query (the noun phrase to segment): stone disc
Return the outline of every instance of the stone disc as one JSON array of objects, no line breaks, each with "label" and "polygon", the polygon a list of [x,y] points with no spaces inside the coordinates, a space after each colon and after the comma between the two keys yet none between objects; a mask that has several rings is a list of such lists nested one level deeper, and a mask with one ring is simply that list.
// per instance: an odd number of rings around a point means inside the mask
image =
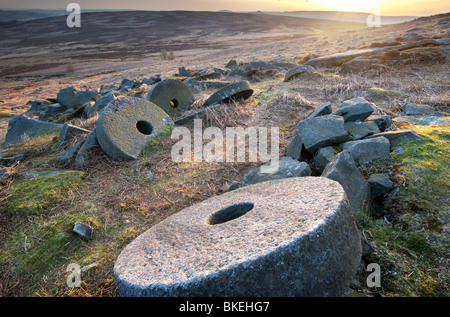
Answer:
[{"label": "stone disc", "polygon": [[192,92],[188,86],[182,82],[174,79],[167,79],[159,82],[154,85],[149,91],[146,98],[149,101],[155,104],[165,111],[167,114],[171,115],[188,110],[192,103],[196,100]]},{"label": "stone disc", "polygon": [[112,158],[117,159],[136,159],[148,142],[154,138],[165,128],[174,124],[171,118],[160,108],[154,104],[142,98],[124,96],[116,99],[108,104],[102,112],[97,122],[96,128],[98,141],[105,153]]},{"label": "stone disc", "polygon": [[185,209],[160,222],[138,237],[123,250],[115,263],[114,273],[120,296],[187,296],[250,296],[341,296],[353,278],[361,259],[361,239],[344,190],[338,182],[322,177],[303,177],[274,180],[243,187],[209,199]]},{"label": "stone disc", "polygon": [[210,96],[204,104],[204,106],[209,106],[218,103],[224,102],[228,102],[229,100],[242,98],[245,99],[249,98],[253,93],[253,89],[248,81],[239,81],[228,85],[220,89]]}]

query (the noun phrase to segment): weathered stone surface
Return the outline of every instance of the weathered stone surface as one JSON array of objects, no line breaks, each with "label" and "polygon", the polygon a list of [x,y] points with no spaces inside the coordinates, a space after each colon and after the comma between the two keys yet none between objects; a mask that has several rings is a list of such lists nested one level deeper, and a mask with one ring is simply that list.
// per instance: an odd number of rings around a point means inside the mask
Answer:
[{"label": "weathered stone surface", "polygon": [[272,172],[268,173],[264,173],[260,168],[265,168],[274,163],[269,162],[262,165],[251,170],[243,177],[246,184],[253,184],[270,180],[287,178],[292,177],[296,177],[311,176],[311,169],[307,163],[296,160],[290,156],[279,158],[279,163],[278,167]]},{"label": "weathered stone surface", "polygon": [[352,141],[342,144],[342,148],[349,151],[355,160],[361,163],[366,163],[376,159],[384,159],[389,157],[390,151],[390,143],[388,139],[384,137],[377,137],[375,138],[366,139],[364,140]]},{"label": "weathered stone surface", "polygon": [[331,102],[325,102],[318,108],[311,113],[308,117],[308,118],[312,118],[325,115],[332,114],[332,107]]},{"label": "weathered stone surface", "polygon": [[22,115],[17,115],[12,118],[9,122],[5,139],[4,144],[4,148],[9,147],[24,141],[23,139],[24,135],[31,137],[37,136],[49,130],[62,128],[64,126],[62,124],[58,124],[46,122],[41,121],[28,118]]},{"label": "weathered stone surface", "polygon": [[101,96],[98,92],[94,91],[81,91],[76,94],[73,107],[78,107],[88,102],[95,101],[100,98],[101,98]]},{"label": "weathered stone surface", "polygon": [[378,197],[385,194],[389,191],[390,191],[393,186],[393,182],[389,179],[389,174],[385,173],[381,173],[377,174],[373,174],[369,177],[368,181],[370,188],[370,192],[372,197]]},{"label": "weathered stone surface", "polygon": [[62,153],[59,156],[59,160],[63,162],[68,162],[72,160],[75,156],[83,144],[84,144],[85,140],[83,140],[78,142],[77,142],[68,148]]},{"label": "weathered stone surface", "polygon": [[361,259],[361,240],[343,188],[336,182],[320,177],[303,177],[270,181],[240,188],[212,198],[187,208],[160,222],[138,237],[121,252],[114,266],[114,276],[121,296],[165,296],[174,297],[187,296],[245,296],[249,297],[270,296],[341,296],[353,278]]},{"label": "weathered stone surface", "polygon": [[379,137],[384,137],[388,139],[391,144],[399,140],[417,140],[421,138],[415,131],[411,130],[399,130],[395,131],[389,131],[376,134],[367,137],[367,139]]},{"label": "weathered stone surface", "polygon": [[372,135],[376,133],[380,133],[380,131],[376,123],[372,121],[373,122],[367,122],[359,121],[360,120],[353,122],[347,122],[344,124],[344,128],[350,135],[353,139],[353,140],[357,140],[365,138],[367,136]]},{"label": "weathered stone surface", "polygon": [[163,110],[152,103],[144,99],[135,97],[119,97],[105,107],[98,120],[96,127],[98,141],[105,153],[112,158],[117,159],[136,159],[148,142],[153,139],[165,128],[174,124],[170,117]]},{"label": "weathered stone surface", "polygon": [[285,78],[284,81],[286,82],[293,79],[298,78],[305,78],[309,79],[318,77],[317,76],[314,67],[307,65],[300,65],[291,69],[285,74]]},{"label": "weathered stone surface", "polygon": [[372,119],[374,120],[367,120],[367,122],[373,121],[378,127],[380,131],[381,132],[385,132],[391,125],[392,121],[392,117],[389,115],[384,115],[379,117]]},{"label": "weathered stone surface", "polygon": [[246,99],[250,97],[253,93],[253,89],[248,81],[242,80],[244,81],[239,81],[226,86],[220,89],[213,94],[208,98],[204,104],[205,107],[218,103],[224,102],[228,102],[233,99],[236,100],[241,98]]},{"label": "weathered stone surface", "polygon": [[367,181],[359,171],[353,158],[349,151],[345,150],[335,156],[334,160],[326,166],[321,176],[337,181],[342,185],[346,192],[353,211],[355,211],[362,207],[367,200],[369,193],[369,186]]},{"label": "weathered stone surface", "polygon": [[76,104],[75,99],[77,93],[80,92],[80,89],[76,87],[68,87],[63,89],[62,89],[58,92],[56,100],[62,106],[67,107],[65,108],[72,107]]},{"label": "weathered stone surface", "polygon": [[[83,166],[89,158],[90,155],[93,149],[100,147],[100,145],[98,141],[96,128],[94,128],[83,143],[79,149],[76,155],[75,160],[75,164],[78,166]],[[69,153],[66,154],[69,155]]]},{"label": "weathered stone surface", "polygon": [[41,100],[33,99],[29,101],[28,100],[27,105],[30,105],[30,107],[25,113],[25,114],[34,115],[38,115],[44,112],[50,104],[53,104],[50,101],[46,100]]},{"label": "weathered stone surface", "polygon": [[404,111],[405,115],[434,115],[435,113],[434,109],[430,106],[426,105],[417,105],[415,104],[410,102],[406,102],[404,106]]},{"label": "weathered stone surface", "polygon": [[306,119],[298,123],[296,128],[302,142],[306,150],[312,154],[323,147],[337,145],[347,140],[348,134],[344,129],[344,120],[342,116],[328,115],[307,119]]},{"label": "weathered stone surface", "polygon": [[61,147],[71,142],[73,139],[83,135],[87,135],[91,132],[90,131],[85,129],[74,126],[66,123],[67,124],[64,124],[59,135],[59,137],[57,145],[59,147]]},{"label": "weathered stone surface", "polygon": [[158,106],[163,110],[169,115],[175,114],[187,110],[192,104],[196,100],[192,92],[188,86],[184,83],[180,81],[173,79],[165,79],[155,84],[149,91],[146,98],[149,101]]},{"label": "weathered stone surface", "polygon": [[326,165],[328,165],[334,158],[337,153],[336,149],[330,146],[322,148],[321,149],[317,151],[316,155],[314,156],[313,163],[316,168],[322,171],[325,169]]},{"label": "weathered stone surface", "polygon": [[83,113],[83,117],[88,118],[90,118],[99,113],[100,113],[107,104],[115,100],[115,98],[116,98],[114,94],[110,92],[111,93],[107,93],[100,98],[95,101],[95,103],[91,106],[87,106],[85,109]]},{"label": "weathered stone surface", "polygon": [[89,240],[90,239],[92,238],[93,228],[86,224],[77,221],[74,226],[73,231],[75,233],[84,238]]},{"label": "weathered stone surface", "polygon": [[361,57],[357,57],[357,58],[342,64],[341,67],[340,72],[343,73],[358,73],[367,71],[372,69],[376,69],[383,68],[384,66],[380,64],[380,60],[378,59],[365,59]]},{"label": "weathered stone surface", "polygon": [[369,117],[375,110],[373,106],[363,98],[357,97],[346,101],[341,104],[339,109],[333,114],[339,115],[344,117],[345,122],[354,121],[358,120],[363,121]]},{"label": "weathered stone surface", "polygon": [[39,116],[39,120],[42,121],[49,121],[53,120],[57,118],[65,112],[65,111],[69,109],[65,107],[57,103],[56,104],[52,104],[46,107],[45,111]]},{"label": "weathered stone surface", "polygon": [[299,161],[303,161],[307,158],[307,154],[302,142],[300,136],[297,134],[288,144],[286,147],[286,154],[294,159]]}]

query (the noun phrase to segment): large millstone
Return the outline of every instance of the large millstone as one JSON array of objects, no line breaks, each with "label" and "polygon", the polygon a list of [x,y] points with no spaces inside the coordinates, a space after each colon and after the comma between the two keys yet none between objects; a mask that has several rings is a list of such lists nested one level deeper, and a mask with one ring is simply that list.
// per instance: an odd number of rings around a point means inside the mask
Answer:
[{"label": "large millstone", "polygon": [[195,98],[192,92],[188,86],[182,82],[174,79],[167,79],[159,82],[154,85],[149,91],[146,98],[149,101],[155,104],[164,110],[168,114],[170,115],[185,111],[190,107],[195,100]]},{"label": "large millstone", "polygon": [[159,223],[138,237],[123,250],[115,263],[114,274],[121,296],[338,296],[347,289],[349,281],[353,278],[361,259],[361,240],[343,188],[339,183],[323,177],[302,177],[270,181],[248,186],[214,197],[185,209]]},{"label": "large millstone", "polygon": [[230,100],[245,99],[249,98],[253,93],[253,89],[248,81],[242,80],[244,81],[239,81],[228,85],[220,89],[213,94],[208,98],[204,104],[205,107],[218,103],[225,102],[229,102]]},{"label": "large millstone", "polygon": [[174,125],[172,120],[162,109],[150,102],[144,99],[135,97],[119,97],[110,103],[104,109],[98,120],[96,127],[97,138],[100,145],[105,153],[112,158],[117,159],[136,159],[148,142],[157,136],[162,130],[170,125]]}]

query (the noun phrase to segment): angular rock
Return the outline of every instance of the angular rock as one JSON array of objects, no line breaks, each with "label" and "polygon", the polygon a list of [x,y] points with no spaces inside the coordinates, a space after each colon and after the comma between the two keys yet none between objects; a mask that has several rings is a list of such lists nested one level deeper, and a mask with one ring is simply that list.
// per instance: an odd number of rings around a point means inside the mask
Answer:
[{"label": "angular rock", "polygon": [[434,115],[435,113],[434,109],[430,106],[426,105],[417,105],[415,104],[410,102],[406,102],[404,106],[404,111],[405,115]]},{"label": "angular rock", "polygon": [[253,93],[253,89],[248,81],[242,80],[244,81],[239,81],[226,86],[220,89],[210,96],[206,101],[203,106],[206,107],[217,103],[228,102],[232,100],[236,100],[241,98],[246,99],[250,97]]},{"label": "angular rock", "polygon": [[253,184],[262,182],[270,180],[288,178],[292,177],[296,177],[311,176],[311,169],[308,164],[304,162],[300,162],[290,157],[283,157],[279,159],[279,164],[278,169],[271,173],[263,173],[261,169],[267,167],[273,163],[269,162],[262,165],[251,170],[243,177],[246,184]]},{"label": "angular rock", "polygon": [[90,240],[92,237],[93,228],[86,224],[77,221],[74,226],[73,231],[73,232],[86,239]]},{"label": "angular rock", "polygon": [[305,78],[309,79],[316,78],[317,76],[314,67],[307,65],[299,65],[289,70],[285,75],[285,77],[284,81],[286,82],[295,78]]},{"label": "angular rock", "polygon": [[50,104],[53,104],[50,101],[46,100],[39,100],[33,99],[26,103],[31,106],[30,107],[25,113],[26,114],[34,115],[38,115],[44,112]]},{"label": "angular rock", "polygon": [[46,122],[41,121],[28,118],[22,115],[18,115],[10,119],[8,126],[6,136],[5,135],[4,148],[9,147],[24,141],[23,139],[24,135],[31,137],[35,137],[47,131],[55,129],[59,129],[63,127],[63,124],[58,124]]},{"label": "angular rock", "polygon": [[[62,153],[59,156],[59,160],[65,163],[71,161],[75,156],[83,144],[84,144],[85,140],[84,140],[77,142],[71,146]],[[80,156],[79,161],[80,163],[80,160],[81,156]]]},{"label": "angular rock", "polygon": [[60,90],[58,94],[56,99],[58,103],[62,106],[67,108],[72,107],[76,105],[75,99],[77,94],[81,90],[77,87],[75,87],[71,86],[73,87],[68,87]]},{"label": "angular rock", "polygon": [[107,93],[95,101],[95,103],[91,106],[86,107],[83,113],[83,117],[86,118],[90,118],[99,113],[100,113],[107,104],[115,100],[116,96],[112,93]]},{"label": "angular rock", "polygon": [[357,140],[362,139],[370,135],[377,134],[375,133],[380,133],[380,131],[376,123],[372,121],[373,122],[364,122],[357,120],[359,121],[351,122],[347,122],[344,124],[344,128],[350,135],[353,139],[353,140]]},{"label": "angular rock", "polygon": [[189,69],[184,68],[186,67],[179,67],[178,73],[180,73],[178,74],[182,76],[189,77],[194,76],[196,73],[196,71]]},{"label": "angular rock", "polygon": [[328,164],[332,161],[337,153],[336,149],[330,146],[322,148],[321,149],[317,151],[316,155],[314,156],[313,163],[316,168],[322,171],[323,171]]},{"label": "angular rock", "polygon": [[175,114],[187,110],[192,104],[196,100],[192,92],[188,86],[184,83],[180,81],[173,79],[165,79],[155,84],[149,91],[147,95],[146,100],[156,105],[169,115]]},{"label": "angular rock", "polygon": [[144,99],[135,97],[119,97],[105,107],[100,116],[97,122],[96,128],[98,141],[105,153],[112,158],[128,160],[136,159],[146,145],[160,133],[164,129],[169,126],[174,124],[172,120],[161,108],[150,102]]},{"label": "angular rock", "polygon": [[100,147],[100,145],[98,141],[97,136],[96,128],[94,128],[83,143],[79,149],[76,155],[75,160],[75,164],[78,166],[83,166],[89,158],[90,155],[92,150]]},{"label": "angular rock", "polygon": [[307,157],[308,156],[301,140],[300,136],[297,134],[288,144],[286,147],[286,154],[296,160],[300,161],[304,161]]},{"label": "angular rock", "polygon": [[132,89],[140,86],[140,82],[134,79],[123,79],[121,83],[121,85],[119,91],[124,91],[128,89]]},{"label": "angular rock", "polygon": [[45,112],[40,115],[39,118],[40,121],[49,121],[53,120],[57,118],[68,110],[69,109],[57,103],[56,104],[52,104],[46,107]]},{"label": "angular rock", "polygon": [[101,96],[97,91],[93,90],[91,91],[81,91],[77,93],[75,97],[74,104],[72,107],[72,108],[76,108],[87,103],[88,102],[94,101],[94,103],[97,99],[101,98]]},{"label": "angular rock", "polygon": [[384,137],[388,139],[391,144],[392,144],[397,141],[402,140],[417,140],[422,138],[414,131],[412,130],[399,130],[397,131],[389,131],[376,134],[367,137],[367,139],[379,137]]},{"label": "angular rock", "polygon": [[303,177],[270,181],[237,189],[209,199],[180,211],[152,227],[133,241],[121,252],[114,266],[114,275],[121,297],[158,297],[163,296],[180,297],[256,297],[341,296],[347,289],[361,261],[361,239],[353,216],[350,210],[344,190],[338,183],[325,178],[315,177]]},{"label": "angular rock", "polygon": [[373,106],[363,98],[357,97],[346,101],[341,104],[339,109],[333,115],[339,115],[344,117],[344,122],[354,121],[358,120],[363,121],[369,117],[375,110]]},{"label": "angular rock", "polygon": [[379,197],[389,192],[393,186],[393,182],[390,180],[389,175],[388,173],[381,173],[377,174],[373,174],[369,177],[368,181],[370,188],[370,192],[372,197]]},{"label": "angular rock", "polygon": [[355,160],[361,163],[366,163],[376,159],[384,159],[389,157],[390,151],[390,143],[388,139],[384,137],[378,137],[374,138],[366,139],[364,140],[352,141],[342,144],[342,148],[347,151],[352,155]]},{"label": "angular rock", "polygon": [[345,150],[338,154],[337,154],[333,161],[326,166],[321,176],[337,181],[342,185],[348,197],[353,212],[356,212],[367,200],[369,193],[369,186],[367,181],[359,171],[353,158],[349,151]]},{"label": "angular rock", "polygon": [[347,140],[349,136],[347,132],[344,129],[344,119],[340,116],[328,115],[307,119],[306,119],[298,123],[296,128],[302,142],[306,150],[307,151],[312,154],[323,147],[337,145]]},{"label": "angular rock", "polygon": [[318,108],[311,113],[308,117],[308,118],[312,118],[325,115],[332,114],[332,107],[331,102],[325,102]]},{"label": "angular rock", "polygon": [[67,124],[64,124],[59,135],[59,137],[57,145],[58,147],[62,147],[70,143],[75,138],[77,138],[81,136],[90,134],[91,131],[71,125],[66,123]]},{"label": "angular rock", "polygon": [[[389,115],[383,115],[372,120],[378,127],[380,131],[381,132],[385,132],[391,125],[392,121],[392,117]],[[369,122],[370,122],[370,120],[366,121]]]}]

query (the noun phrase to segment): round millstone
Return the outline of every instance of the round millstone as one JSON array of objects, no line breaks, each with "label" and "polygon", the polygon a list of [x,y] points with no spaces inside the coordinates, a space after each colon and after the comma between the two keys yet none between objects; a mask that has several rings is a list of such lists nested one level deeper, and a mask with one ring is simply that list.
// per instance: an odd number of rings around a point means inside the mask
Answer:
[{"label": "round millstone", "polygon": [[149,91],[146,98],[149,101],[155,104],[164,110],[167,114],[171,115],[188,110],[192,103],[196,100],[192,92],[188,86],[182,82],[174,79],[167,79],[159,82],[154,85]]},{"label": "round millstone", "polygon": [[185,209],[160,222],[138,237],[123,250],[115,263],[114,274],[121,296],[268,296],[340,296],[346,290],[356,271],[361,259],[361,239],[344,190],[340,184],[327,178],[309,176],[269,181],[243,187],[209,199]]},{"label": "round millstone", "polygon": [[204,104],[204,106],[209,106],[217,103],[226,102],[231,101],[229,100],[245,99],[249,98],[253,93],[253,89],[248,81],[239,81],[228,85],[220,89],[210,96]]},{"label": "round millstone", "polygon": [[105,153],[112,158],[128,160],[137,158],[148,142],[154,138],[165,128],[174,124],[171,118],[160,108],[154,104],[144,99],[135,97],[119,97],[107,105],[102,112],[97,122],[96,127],[97,138],[100,145]]}]

